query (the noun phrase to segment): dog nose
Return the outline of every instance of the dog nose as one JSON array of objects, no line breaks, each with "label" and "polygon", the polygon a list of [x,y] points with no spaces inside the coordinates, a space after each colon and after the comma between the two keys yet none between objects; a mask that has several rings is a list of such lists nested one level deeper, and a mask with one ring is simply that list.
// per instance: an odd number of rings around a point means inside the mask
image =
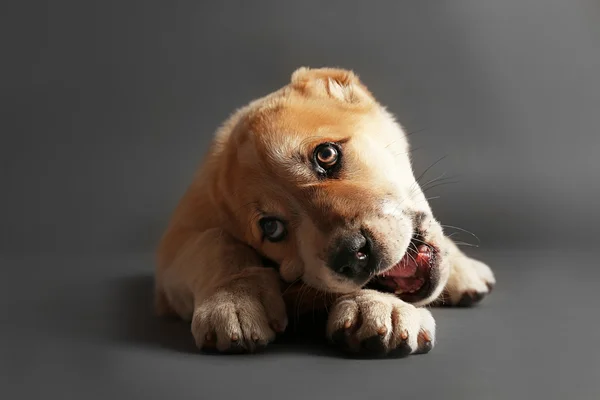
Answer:
[{"label": "dog nose", "polygon": [[356,278],[368,274],[368,266],[370,262],[372,247],[370,239],[361,233],[357,232],[356,233],[346,234],[342,235],[337,241],[332,250],[331,254],[330,266],[332,270],[341,275],[351,278]]}]

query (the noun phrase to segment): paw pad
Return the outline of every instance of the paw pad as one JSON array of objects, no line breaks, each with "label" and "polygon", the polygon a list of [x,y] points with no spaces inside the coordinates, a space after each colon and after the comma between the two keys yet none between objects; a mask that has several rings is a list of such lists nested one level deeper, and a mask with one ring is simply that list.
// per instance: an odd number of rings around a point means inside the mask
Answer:
[{"label": "paw pad", "polygon": [[462,295],[460,299],[456,305],[459,307],[471,307],[475,305],[481,301],[486,295],[486,293],[484,293],[469,291],[471,292],[466,292]]},{"label": "paw pad", "polygon": [[376,335],[378,336],[373,336],[362,341],[361,348],[365,350],[365,353],[376,356],[384,356],[387,352],[387,348],[380,335]]}]

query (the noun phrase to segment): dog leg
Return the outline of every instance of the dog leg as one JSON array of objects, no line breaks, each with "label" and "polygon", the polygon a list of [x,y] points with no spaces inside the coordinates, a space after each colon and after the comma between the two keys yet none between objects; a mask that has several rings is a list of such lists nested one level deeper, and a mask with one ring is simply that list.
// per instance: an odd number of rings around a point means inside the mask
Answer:
[{"label": "dog leg", "polygon": [[467,307],[472,306],[480,302],[484,297],[490,293],[496,282],[493,272],[486,264],[465,255],[452,240],[446,237],[445,244],[448,254],[450,265],[450,274],[444,290],[442,294],[435,304],[437,305]]},{"label": "dog leg", "polygon": [[423,308],[418,308],[401,300],[394,295],[367,289],[363,289],[355,293],[341,296],[334,305],[329,315],[327,326],[327,336],[333,343],[350,352],[376,356],[388,354],[403,356],[414,353],[427,353],[432,349],[435,343],[435,322],[430,312]]},{"label": "dog leg", "polygon": [[183,318],[191,321],[191,331],[199,348],[214,348],[222,352],[252,352],[265,346],[274,339],[277,333],[285,330],[287,323],[286,309],[281,293],[280,282],[277,271],[263,266],[260,259],[254,250],[219,230],[210,230],[200,233],[191,235],[179,251],[173,262],[157,272],[157,304],[163,309],[172,309]]}]

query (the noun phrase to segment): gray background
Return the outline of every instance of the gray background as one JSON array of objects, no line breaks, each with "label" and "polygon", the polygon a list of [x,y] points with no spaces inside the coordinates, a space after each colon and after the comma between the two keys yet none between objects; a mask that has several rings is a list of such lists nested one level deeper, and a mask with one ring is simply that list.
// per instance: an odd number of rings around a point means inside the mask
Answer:
[{"label": "gray background", "polygon": [[[246,397],[389,398],[396,395],[455,398],[598,398],[600,369],[597,283],[600,277],[595,252],[599,218],[595,208],[600,187],[596,154],[600,148],[600,2],[592,0],[416,1],[264,1],[260,2],[196,1],[58,1],[4,2],[0,6],[0,183],[1,327],[0,368],[3,390],[11,391],[11,398],[58,394],[72,398],[139,397],[227,398]],[[342,360],[320,345],[298,338],[275,345],[270,353],[255,357],[212,357],[194,353],[186,326],[151,317],[152,249],[217,127],[233,109],[286,83],[293,69],[303,65],[351,67],[412,133],[417,174],[443,155],[447,157],[428,172],[430,179],[445,173],[459,182],[432,189],[434,211],[442,222],[477,233],[482,245],[472,253],[492,264],[500,281],[494,295],[474,310],[433,310],[439,324],[439,345],[430,355],[400,360]],[[459,238],[475,244],[477,240],[464,234]]]}]

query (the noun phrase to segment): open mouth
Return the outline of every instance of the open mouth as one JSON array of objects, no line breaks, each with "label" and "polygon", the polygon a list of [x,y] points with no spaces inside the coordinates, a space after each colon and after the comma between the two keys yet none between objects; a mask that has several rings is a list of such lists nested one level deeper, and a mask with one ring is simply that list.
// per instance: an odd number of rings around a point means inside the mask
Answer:
[{"label": "open mouth", "polygon": [[432,245],[424,241],[421,234],[415,232],[405,254],[401,260],[392,267],[386,270],[373,278],[369,285],[373,286],[379,290],[397,294],[400,298],[408,302],[421,300],[429,295],[431,291],[431,274],[436,262],[437,249]]}]

